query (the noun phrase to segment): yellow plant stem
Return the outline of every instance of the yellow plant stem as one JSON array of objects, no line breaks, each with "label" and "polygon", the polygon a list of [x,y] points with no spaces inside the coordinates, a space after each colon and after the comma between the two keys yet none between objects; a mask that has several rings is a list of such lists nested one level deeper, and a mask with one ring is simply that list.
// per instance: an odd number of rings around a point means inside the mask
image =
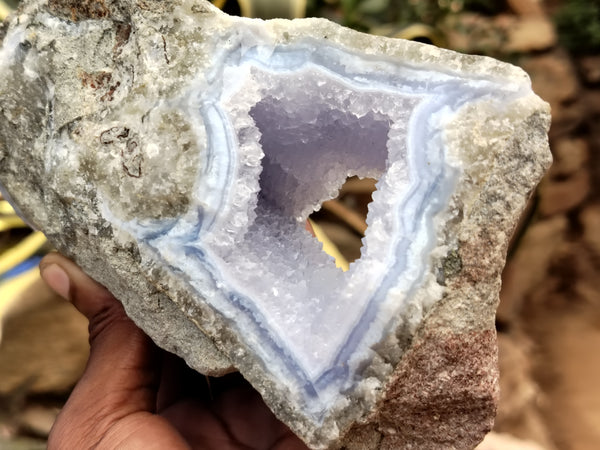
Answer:
[{"label": "yellow plant stem", "polygon": [[4,217],[0,216],[0,232],[7,231],[16,228],[23,228],[28,226],[17,216],[13,215]]},{"label": "yellow plant stem", "polygon": [[30,286],[40,278],[38,267],[35,267],[15,277],[1,283],[0,284],[0,323],[17,306],[22,295]]},{"label": "yellow plant stem", "polygon": [[344,272],[349,270],[349,263],[344,257],[334,243],[330,240],[321,227],[312,220],[308,219],[317,240],[321,243],[323,247],[323,251],[330,256],[334,258],[336,266],[344,271]]},{"label": "yellow plant stem", "polygon": [[0,254],[0,275],[15,267],[26,260],[37,252],[46,242],[46,237],[40,232],[33,232],[33,233],[21,241],[20,243]]},{"label": "yellow plant stem", "polygon": [[322,208],[327,211],[335,215],[343,221],[362,236],[364,236],[367,228],[365,220],[362,216],[337,200],[330,200],[323,203]]},{"label": "yellow plant stem", "polygon": [[0,215],[14,215],[15,213],[14,209],[13,208],[8,201],[4,200],[0,200]]}]

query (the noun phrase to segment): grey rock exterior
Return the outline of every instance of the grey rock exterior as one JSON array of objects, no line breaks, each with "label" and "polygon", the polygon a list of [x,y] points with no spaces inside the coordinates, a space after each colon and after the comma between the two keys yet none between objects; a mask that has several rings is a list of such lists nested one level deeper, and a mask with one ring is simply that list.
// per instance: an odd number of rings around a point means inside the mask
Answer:
[{"label": "grey rock exterior", "polygon": [[[128,314],[158,345],[183,357],[192,368],[214,376],[238,369],[254,385],[277,416],[313,448],[384,449],[472,448],[491,428],[498,396],[498,382],[494,318],[507,244],[517,220],[535,186],[551,162],[547,139],[549,108],[528,89],[528,79],[520,69],[491,59],[460,54],[411,42],[366,36],[321,19],[261,22],[228,17],[204,1],[107,0],[67,1],[27,1],[0,31],[4,43],[0,53],[0,186],[22,215],[60,250],[122,301]],[[375,356],[355,388],[348,392],[344,402],[335,403],[321,425],[306,417],[231,324],[191,292],[185,279],[154,260],[152,254],[102,210],[98,192],[119,208],[119,221],[175,218],[187,209],[199,160],[207,145],[191,129],[191,122],[165,100],[178,97],[192,81],[202,87],[213,56],[227,48],[245,42],[245,33],[260,33],[263,40],[280,46],[302,41],[305,36],[364,55],[408,62],[423,72],[432,69],[508,85],[524,93],[501,104],[479,102],[461,109],[445,127],[446,157],[462,168],[456,187],[444,209],[435,216],[435,244],[427,260],[428,273],[392,330],[374,349]]]}]

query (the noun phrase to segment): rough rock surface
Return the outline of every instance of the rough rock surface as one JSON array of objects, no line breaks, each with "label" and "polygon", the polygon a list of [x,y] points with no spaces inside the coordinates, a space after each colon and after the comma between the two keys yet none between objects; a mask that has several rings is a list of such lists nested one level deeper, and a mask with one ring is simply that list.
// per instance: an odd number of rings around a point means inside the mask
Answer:
[{"label": "rough rock surface", "polygon": [[[517,68],[486,58],[467,56],[414,43],[364,36],[322,20],[260,22],[227,17],[204,1],[29,1],[0,32],[0,184],[26,219],[121,300],[130,316],[161,346],[179,355],[200,372],[217,375],[237,367],[258,390],[275,413],[313,448],[467,448],[475,445],[491,427],[498,393],[494,317],[507,242],[523,205],[551,161],[547,146],[548,107],[531,92],[528,77]],[[352,353],[341,349],[343,372],[330,371],[333,381],[322,389],[316,377],[307,384],[318,392],[310,397],[286,365],[288,361],[310,361],[311,340],[304,340],[296,359],[277,349],[265,349],[250,317],[216,301],[228,289],[226,276],[211,291],[191,275],[198,267],[237,271],[235,248],[256,250],[243,238],[253,221],[261,225],[260,208],[277,204],[278,216],[299,219],[334,192],[340,180],[353,173],[380,178],[364,245],[370,249],[347,275],[363,280],[394,272],[400,261],[413,263],[389,281],[370,323]],[[372,164],[363,148],[353,154],[342,148],[312,154],[294,168],[278,171],[285,155],[268,153],[269,140],[286,135],[285,145],[312,136],[294,134],[299,112],[312,121],[311,102],[326,113],[311,123],[331,122],[372,138],[372,155],[383,135],[385,156]],[[322,191],[300,190],[286,174],[309,177],[329,164]],[[183,226],[192,224],[201,230],[194,252],[181,254]],[[342,292],[348,284],[335,269],[322,267]],[[385,253],[403,239],[408,240],[407,257]],[[202,234],[207,216],[224,226]],[[421,186],[436,168],[441,171],[419,198]],[[412,232],[398,230],[416,216],[419,226]],[[233,151],[233,176],[221,160]],[[275,343],[293,349],[293,336]],[[321,258],[301,240],[312,261]],[[298,266],[317,279],[299,255]],[[285,324],[300,328],[304,321],[297,317]],[[236,133],[215,128],[229,123]],[[316,130],[331,137],[330,127]],[[421,201],[416,208],[407,192]],[[270,114],[283,106],[286,114]],[[288,90],[300,85],[300,95]],[[370,287],[360,283],[357,293]]]}]

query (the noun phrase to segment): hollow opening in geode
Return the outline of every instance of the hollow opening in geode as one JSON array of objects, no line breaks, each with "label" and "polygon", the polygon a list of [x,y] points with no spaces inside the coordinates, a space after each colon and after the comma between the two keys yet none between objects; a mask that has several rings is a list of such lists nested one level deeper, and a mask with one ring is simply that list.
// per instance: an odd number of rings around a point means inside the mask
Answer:
[{"label": "hollow opening in geode", "polygon": [[[372,195],[376,188],[377,180],[372,178],[362,178],[354,176],[347,178],[338,193],[337,197],[325,201],[314,211],[309,215],[310,223],[307,227],[318,240],[323,241],[319,233],[323,234],[330,242],[343,258],[341,263],[351,263],[361,258],[362,241],[368,227],[366,219],[369,205],[372,201]],[[332,255],[336,260],[339,256]],[[342,266],[335,261],[337,266]]]},{"label": "hollow opening in geode", "polygon": [[[257,218],[276,215],[282,220],[294,219],[302,228],[308,215],[320,207],[324,201],[337,197],[339,189],[349,176],[357,175],[361,177],[377,175],[385,171],[388,152],[388,137],[391,119],[380,112],[369,111],[360,115],[350,109],[341,110],[324,98],[311,98],[307,91],[290,89],[289,93],[266,96],[250,109],[250,114],[261,134],[260,144],[264,154],[259,182],[259,191],[256,212]],[[360,101],[360,95],[356,95],[354,101]]]}]

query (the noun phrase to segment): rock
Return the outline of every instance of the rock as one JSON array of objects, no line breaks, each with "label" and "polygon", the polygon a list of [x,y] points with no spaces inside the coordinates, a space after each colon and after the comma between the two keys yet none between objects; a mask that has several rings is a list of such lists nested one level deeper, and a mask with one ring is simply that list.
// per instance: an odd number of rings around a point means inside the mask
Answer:
[{"label": "rock", "polygon": [[579,113],[573,117],[569,115],[567,104],[575,100],[578,94],[580,89],[577,75],[569,58],[565,53],[559,51],[537,56],[530,56],[526,57],[521,61],[520,65],[531,77],[533,88],[544,100],[550,103],[553,117],[553,127],[558,122],[565,120],[575,120],[579,119]]},{"label": "rock", "polygon": [[548,177],[552,179],[569,177],[573,175],[578,171],[583,168],[588,161],[589,157],[588,143],[584,139],[578,138],[567,138],[563,137],[556,140],[552,146],[554,160]]},{"label": "rock", "polygon": [[580,73],[581,73],[586,83],[591,84],[596,84],[600,83],[600,55],[591,55],[579,57],[577,61]]},{"label": "rock", "polygon": [[514,254],[507,264],[502,276],[502,288],[500,294],[501,301],[496,315],[501,322],[512,323],[521,310],[525,298],[531,291],[541,284],[546,276],[552,258],[564,245],[568,223],[566,217],[559,214],[545,220],[537,222],[529,226],[519,242]]},{"label": "rock", "polygon": [[[221,374],[235,367],[253,384],[276,415],[312,447],[412,448],[473,447],[491,427],[497,396],[494,315],[508,238],[523,206],[550,162],[547,140],[549,109],[530,89],[528,76],[516,67],[487,58],[464,55],[412,42],[367,36],[319,19],[262,22],[227,16],[204,1],[113,0],[93,8],[89,3],[28,1],[5,29],[0,61],[0,182],[19,212],[48,236],[49,240],[122,301],[128,314],[161,346],[181,356],[200,373]],[[349,174],[379,179],[370,208],[362,256],[346,273],[338,270],[304,228],[305,217],[324,201],[335,196]]]},{"label": "rock", "polygon": [[16,438],[5,438],[4,436],[0,436],[0,448],[7,450],[44,450],[48,447],[44,440],[37,440],[29,438],[22,437]]},{"label": "rock", "polygon": [[38,405],[32,405],[25,408],[18,416],[18,420],[19,428],[30,435],[32,435],[46,438],[49,434],[55,420],[59,412],[57,408],[45,407]]},{"label": "rock", "polygon": [[553,181],[547,178],[540,184],[539,193],[540,193],[539,212],[543,215],[547,216],[564,213],[573,209],[582,204],[584,200],[588,197],[591,188],[589,171],[585,168],[580,170],[567,179],[559,181]]},{"label": "rock", "polygon": [[482,443],[476,447],[476,450],[548,450],[548,448],[540,445],[532,441],[523,440],[507,434],[492,432],[487,435]]},{"label": "rock", "polygon": [[583,228],[583,238],[585,243],[592,248],[596,255],[600,255],[600,205],[591,205],[584,209],[580,214],[580,218]]},{"label": "rock", "polygon": [[467,12],[450,15],[443,20],[442,28],[447,39],[449,48],[457,49],[464,52],[492,55],[500,54],[499,50],[506,41],[506,29],[503,27],[498,27],[491,18],[483,15]]},{"label": "rock", "polygon": [[542,5],[543,0],[507,0],[507,4],[514,13],[520,16],[534,16],[539,17],[545,15],[544,9]]},{"label": "rock", "polygon": [[40,280],[34,284],[22,295],[21,300],[32,307],[8,317],[3,327],[3,338],[0,348],[0,395],[9,397],[13,393],[21,390],[29,394],[66,393],[75,385],[84,370],[89,351],[87,328],[87,320],[69,304],[55,295]]},{"label": "rock", "polygon": [[493,55],[504,55],[514,53],[525,53],[548,49],[554,46],[558,40],[552,23],[546,16],[531,16],[521,17],[513,15],[504,14],[492,17],[471,13],[461,13],[447,18],[442,25],[450,47],[473,53],[479,53]]},{"label": "rock", "polygon": [[557,37],[553,23],[547,18],[543,16],[528,17],[511,20],[506,26],[507,42],[503,45],[502,50],[507,53],[525,53],[549,49],[557,44]]},{"label": "rock", "polygon": [[594,120],[597,120],[600,115],[600,89],[586,90],[583,98],[583,102],[585,106],[588,117],[593,124],[595,124]]},{"label": "rock", "polygon": [[[469,333],[453,333],[433,331],[419,337],[397,367],[378,413],[378,426],[388,432],[383,435],[380,446],[384,449],[407,449],[472,448],[493,424],[482,419],[481,412],[489,410],[498,401],[497,374],[497,358],[495,352],[495,330],[473,331]],[[469,400],[464,403],[465,389]]]},{"label": "rock", "polygon": [[[536,443],[549,450],[554,448],[547,425],[541,413],[540,406],[546,400],[540,388],[533,378],[534,369],[533,364],[535,352],[534,344],[516,325],[507,333],[499,333],[498,338],[500,377],[500,401],[494,431],[502,435],[510,435],[514,438],[518,438],[532,444]],[[490,444],[488,435],[481,445],[483,449]]]},{"label": "rock", "polygon": [[534,90],[545,100],[550,103],[551,107],[572,100],[578,95],[579,87],[576,74],[570,61],[567,55],[560,52],[555,52],[538,56],[532,56],[524,58],[521,62],[521,66],[531,77]]},{"label": "rock", "polygon": [[[596,263],[597,254],[590,258],[583,247],[575,242],[567,247],[562,261],[558,260],[553,270],[554,277],[549,276],[532,295],[524,311],[523,320],[527,332],[536,342],[537,367],[536,372],[540,386],[548,400],[540,404],[554,440],[562,449],[567,442],[571,448],[594,449],[600,441],[600,431],[596,425],[600,409],[597,392],[597,381],[600,376],[600,361],[597,350],[600,345],[600,320],[599,307],[600,293]],[[576,284],[586,272],[593,274],[596,282],[595,299],[592,303],[586,298],[580,298],[576,289]],[[561,278],[555,281],[553,277]]]},{"label": "rock", "polygon": [[[501,384],[501,391],[503,398],[505,410],[500,413],[496,420],[506,421],[515,420],[510,416],[526,414],[525,412],[531,405],[535,405],[539,389],[535,384],[531,378],[532,365],[531,362],[531,344],[525,336],[521,335],[519,339],[512,335],[506,335],[500,334],[498,338],[499,350],[503,357],[500,363],[501,374],[503,373],[507,375]],[[518,367],[518,371],[510,370]]]}]

